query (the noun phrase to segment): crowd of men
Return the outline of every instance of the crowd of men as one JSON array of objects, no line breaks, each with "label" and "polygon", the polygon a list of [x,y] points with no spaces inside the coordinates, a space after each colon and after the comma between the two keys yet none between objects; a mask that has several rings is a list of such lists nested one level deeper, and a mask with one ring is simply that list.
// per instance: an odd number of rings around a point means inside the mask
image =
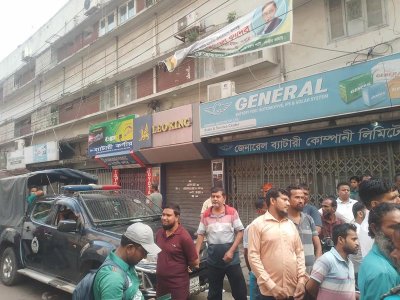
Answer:
[{"label": "crowd of men", "polygon": [[225,275],[230,283],[233,299],[238,300],[247,299],[247,285],[240,265],[239,246],[243,242],[245,262],[249,270],[249,299],[264,300],[282,299],[353,300],[387,300],[400,299],[400,203],[398,187],[383,179],[351,177],[349,181],[337,183],[337,198],[331,196],[322,198],[320,211],[309,200],[310,191],[307,185],[290,185],[285,188],[271,188],[265,196],[256,200],[257,218],[245,229],[235,208],[227,205],[225,191],[218,187],[212,188],[211,197],[204,202],[198,228],[196,245],[180,223],[180,207],[171,203],[163,208],[162,221],[163,228],[158,231],[154,242],[151,229],[146,225],[139,223],[130,226],[122,238],[120,247],[108,257],[128,273],[131,285],[126,285],[126,279],[112,266],[103,269],[96,278],[94,288],[95,299],[109,299],[103,295],[129,295],[131,299],[141,299],[137,275],[134,270],[134,265],[149,253],[157,254],[157,296],[169,295],[173,300],[185,300],[189,298],[189,269],[198,267],[200,252],[203,242],[207,240],[207,260],[209,287],[207,300],[221,300]]}]

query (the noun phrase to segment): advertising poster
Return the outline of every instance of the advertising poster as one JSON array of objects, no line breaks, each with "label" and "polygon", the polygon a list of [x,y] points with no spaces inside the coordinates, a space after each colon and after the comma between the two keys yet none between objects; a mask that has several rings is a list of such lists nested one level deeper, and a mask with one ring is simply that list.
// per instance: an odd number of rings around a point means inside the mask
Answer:
[{"label": "advertising poster", "polygon": [[170,73],[187,57],[229,57],[259,50],[265,48],[278,46],[292,41],[293,16],[292,9],[292,0],[282,0],[270,1],[266,0],[264,4],[212,34],[194,43],[188,47],[177,51],[163,62]]},{"label": "advertising poster", "polygon": [[400,54],[399,53],[338,69],[244,93],[212,102],[200,104],[200,133],[201,137],[213,136],[228,133],[311,120],[335,116],[369,111],[396,106],[400,105]]},{"label": "advertising poster", "polygon": [[123,118],[118,119],[97,124],[90,126],[89,131],[88,144],[88,148],[89,156],[93,157],[97,155],[108,154],[132,150],[133,146],[134,124],[134,115],[130,115]]}]

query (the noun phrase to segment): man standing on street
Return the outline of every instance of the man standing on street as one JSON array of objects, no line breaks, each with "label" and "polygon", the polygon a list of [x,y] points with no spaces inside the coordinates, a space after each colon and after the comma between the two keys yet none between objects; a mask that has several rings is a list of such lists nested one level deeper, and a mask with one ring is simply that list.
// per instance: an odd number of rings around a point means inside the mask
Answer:
[{"label": "man standing on street", "polygon": [[329,196],[323,199],[321,206],[322,212],[322,228],[321,232],[319,236],[324,245],[324,252],[329,251],[332,245],[329,245],[332,240],[333,232],[333,227],[340,224],[343,224],[344,222],[336,216],[337,202],[335,198],[331,196]]},{"label": "man standing on street", "polygon": [[359,188],[359,195],[361,200],[367,208],[365,212],[365,217],[360,226],[359,233],[359,237],[362,257],[365,257],[371,249],[373,244],[373,240],[369,234],[369,225],[368,223],[370,210],[373,209],[380,204],[385,202],[390,203],[400,203],[399,192],[395,186],[388,181],[378,178],[373,178],[368,180],[361,182]]},{"label": "man standing on street", "polygon": [[209,287],[208,300],[222,300],[223,281],[226,274],[232,290],[232,295],[235,300],[247,300],[247,290],[245,281],[240,264],[238,247],[242,240],[244,227],[236,210],[232,207],[225,204],[226,198],[225,191],[219,187],[215,187],[211,189],[211,197],[213,206],[205,211],[202,215],[198,230],[198,237],[196,243],[197,254],[199,255],[202,244],[205,236],[207,237],[208,247],[208,259],[207,257]]},{"label": "man standing on street", "polygon": [[304,201],[305,205],[303,211],[303,213],[307,214],[312,217],[313,220],[317,230],[318,234],[320,234],[322,225],[321,216],[317,209],[314,205],[309,203],[309,199],[310,191],[309,186],[305,183],[300,184],[300,186],[302,190],[304,195]]},{"label": "man standing on street", "polygon": [[355,287],[355,282],[353,265],[348,255],[357,253],[359,247],[358,238],[356,232],[356,225],[345,223],[337,225],[333,228],[333,237],[334,247],[318,259],[314,264],[310,279],[306,285],[306,291],[318,300],[356,300]]},{"label": "man standing on street", "polygon": [[392,238],[395,231],[400,229],[400,207],[398,204],[386,203],[382,203],[370,211],[368,225],[369,223],[369,234],[375,240],[372,248],[362,262],[359,270],[358,281],[358,285],[362,300],[374,300],[378,299],[390,289],[400,284],[399,264],[390,256],[394,248]]},{"label": "man standing on street", "polygon": [[305,263],[303,247],[301,240],[295,225],[288,218],[288,210],[290,205],[288,192],[283,189],[272,188],[268,192],[266,196],[268,211],[263,215],[254,220],[249,229],[249,243],[248,248],[249,262],[252,270],[256,276],[260,291],[262,296],[256,300],[292,299],[298,300],[303,299],[304,291],[304,285],[306,281]]},{"label": "man standing on street", "polygon": [[135,269],[135,265],[140,262],[143,258],[146,258],[147,254],[156,255],[160,252],[160,248],[154,243],[153,231],[149,226],[142,223],[136,223],[129,226],[121,238],[120,246],[109,254],[106,260],[110,260],[128,276],[129,285],[125,287],[125,278],[117,268],[111,265],[102,267],[96,274],[93,286],[94,300],[125,299],[140,300],[144,297],[139,289],[140,281]]},{"label": "man standing on street", "polygon": [[[248,232],[249,226],[252,224],[249,224],[244,231],[243,239],[243,243],[244,257],[246,265],[249,271],[249,288],[250,300],[258,299],[256,298],[259,297],[260,293],[257,283],[257,279],[255,278],[254,274],[251,270],[251,268],[248,259]],[[255,203],[256,211],[258,215],[263,215],[267,211],[267,207],[264,196],[257,199]]]},{"label": "man standing on street", "polygon": [[348,183],[346,182],[340,182],[337,186],[337,190],[338,198],[336,199],[337,203],[337,209],[336,211],[338,216],[343,219],[344,222],[349,223],[353,220],[353,216],[352,209],[353,205],[357,202],[357,200],[351,199],[350,196],[350,187]]},{"label": "man standing on street", "polygon": [[304,207],[304,195],[303,191],[300,186],[290,185],[287,189],[289,195],[289,199],[290,205],[288,211],[288,216],[291,221],[295,224],[299,233],[303,246],[305,258],[306,272],[310,274],[316,257],[317,258],[322,255],[321,243],[313,220],[309,215],[303,213],[302,211]]},{"label": "man standing on street", "polygon": [[173,204],[169,204],[163,209],[162,218],[162,224],[163,228],[158,230],[156,237],[156,242],[162,251],[158,254],[156,275],[157,277],[157,296],[159,297],[167,294],[171,294],[173,300],[187,300],[189,296],[189,278],[188,267],[199,267],[199,259],[192,239],[190,235],[179,222],[180,214],[180,206]]},{"label": "man standing on street", "polygon": [[163,200],[162,196],[158,189],[158,185],[157,184],[153,184],[152,183],[150,191],[152,193],[148,196],[152,202],[153,203],[160,208],[162,208]]}]

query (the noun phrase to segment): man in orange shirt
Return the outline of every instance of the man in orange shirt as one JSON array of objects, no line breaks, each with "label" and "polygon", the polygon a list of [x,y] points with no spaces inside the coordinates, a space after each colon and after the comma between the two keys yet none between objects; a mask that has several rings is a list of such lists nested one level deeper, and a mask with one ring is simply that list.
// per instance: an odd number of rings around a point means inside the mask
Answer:
[{"label": "man in orange shirt", "polygon": [[281,299],[291,299],[298,300],[303,299],[304,291],[304,285],[306,281],[305,260],[303,246],[299,235],[295,225],[288,218],[288,210],[290,205],[288,192],[283,189],[272,188],[266,195],[266,199],[268,210],[265,214],[255,219],[249,229],[249,236],[248,255],[250,266],[256,277],[262,295],[262,299],[266,300]]}]

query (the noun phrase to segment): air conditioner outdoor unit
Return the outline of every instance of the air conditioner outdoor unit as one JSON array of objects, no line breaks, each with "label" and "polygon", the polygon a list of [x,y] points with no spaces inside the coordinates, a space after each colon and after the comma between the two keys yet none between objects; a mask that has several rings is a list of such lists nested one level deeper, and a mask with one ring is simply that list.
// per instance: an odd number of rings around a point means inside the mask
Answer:
[{"label": "air conditioner outdoor unit", "polygon": [[213,84],[207,86],[207,101],[213,101],[224,98],[232,96],[236,94],[235,91],[235,82],[233,81],[223,81],[225,82],[221,82]]},{"label": "air conditioner outdoor unit", "polygon": [[84,5],[85,12],[83,13],[87,16],[88,16],[92,14],[100,8],[101,0],[85,0]]},{"label": "air conditioner outdoor unit", "polygon": [[177,25],[177,31],[180,32],[186,31],[193,28],[197,26],[199,26],[199,22],[197,22],[198,16],[197,17],[197,12],[194,11],[190,13],[182,18],[178,20]]}]

